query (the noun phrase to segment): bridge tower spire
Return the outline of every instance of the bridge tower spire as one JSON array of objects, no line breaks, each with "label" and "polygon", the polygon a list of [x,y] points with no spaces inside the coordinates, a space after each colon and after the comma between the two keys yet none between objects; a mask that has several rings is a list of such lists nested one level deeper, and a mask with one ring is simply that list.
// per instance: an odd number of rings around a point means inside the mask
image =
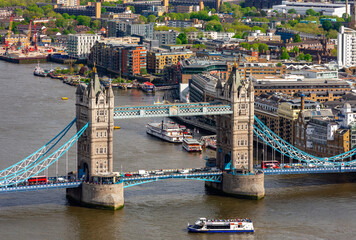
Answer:
[{"label": "bridge tower spire", "polygon": [[123,193],[123,183],[116,183],[117,179],[121,179],[117,174],[113,172],[113,154],[114,104],[114,95],[111,86],[105,89],[100,83],[98,75],[95,66],[94,66],[90,81],[89,86],[81,84],[77,87],[76,96],[76,105],[77,127],[78,130],[89,122],[89,126],[78,140],[77,144],[78,178],[86,180],[79,189],[67,189],[67,196],[74,201],[79,202],[87,206],[101,207],[113,209],[117,209],[122,207],[124,202]]},{"label": "bridge tower spire", "polygon": [[242,172],[253,172],[253,135],[254,113],[254,92],[253,85],[246,81],[241,80],[236,64],[235,63],[229,78],[222,89],[217,89],[217,100],[221,101],[225,104],[230,104],[234,114],[216,116],[217,124],[217,166],[221,169],[225,169],[226,165],[230,165],[232,169]]},{"label": "bridge tower spire", "polygon": [[78,141],[78,149],[77,153],[78,163],[78,170],[79,174],[85,174],[87,181],[92,176],[104,173],[108,173],[113,171],[113,131],[114,123],[113,119],[114,99],[111,88],[105,89],[101,87],[98,75],[96,72],[94,67],[89,86],[89,88],[82,85],[78,86],[76,93],[77,128],[79,129],[89,121],[89,125],[87,131],[82,135]]},{"label": "bridge tower spire", "polygon": [[253,136],[254,114],[254,88],[251,81],[243,81],[240,77],[236,61],[228,79],[223,87],[219,79],[216,88],[216,100],[223,103],[231,106],[233,113],[229,115],[216,115],[217,139],[216,166],[224,171],[222,178],[222,183],[210,183],[206,182],[206,186],[220,191],[226,194],[246,198],[261,199],[264,195],[264,174],[253,170]]}]

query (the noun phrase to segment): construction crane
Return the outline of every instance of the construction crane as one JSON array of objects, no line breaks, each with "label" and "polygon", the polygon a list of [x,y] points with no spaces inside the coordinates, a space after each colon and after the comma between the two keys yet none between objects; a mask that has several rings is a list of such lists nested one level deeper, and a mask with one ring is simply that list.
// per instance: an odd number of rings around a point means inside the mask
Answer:
[{"label": "construction crane", "polygon": [[13,14],[11,14],[11,18],[10,20],[9,27],[7,35],[6,48],[10,47],[9,46],[9,40],[11,36],[12,27],[13,23]]},{"label": "construction crane", "polygon": [[30,20],[28,32],[28,38],[27,36],[29,44],[31,43],[31,32],[32,24],[32,20]]},{"label": "construction crane", "polygon": [[37,33],[36,24],[34,24],[35,30],[35,32],[34,39],[35,37],[34,41],[35,51],[39,50],[37,48]]}]

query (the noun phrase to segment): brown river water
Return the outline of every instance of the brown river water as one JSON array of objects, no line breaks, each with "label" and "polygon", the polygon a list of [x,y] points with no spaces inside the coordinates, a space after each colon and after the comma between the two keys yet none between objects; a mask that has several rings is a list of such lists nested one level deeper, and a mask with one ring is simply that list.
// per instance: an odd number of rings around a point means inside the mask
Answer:
[{"label": "brown river water", "polygon": [[[335,175],[265,176],[266,197],[260,201],[236,199],[228,197],[213,195],[205,190],[203,182],[188,180],[168,180],[145,184],[125,189],[125,208],[116,212],[72,206],[67,203],[65,189],[6,194],[0,195],[0,239],[49,239],[53,240],[74,239],[88,240],[93,239],[201,239],[205,240],[234,239],[355,239],[356,219],[356,186],[353,175],[343,176]],[[53,137],[74,118],[75,106],[75,88],[64,84],[57,80],[32,76],[35,65],[19,65],[0,62],[0,169],[3,169],[25,158]],[[215,154],[209,149],[200,154],[191,154],[184,151],[180,145],[167,143],[146,134],[145,123],[159,121],[163,119],[130,119],[115,123],[122,128],[114,132],[114,162],[116,171],[136,171],[140,169],[186,168],[204,166],[204,156]],[[194,221],[200,217],[217,218],[251,218],[254,222],[255,234],[191,234],[186,231],[187,223]],[[148,95],[137,90],[115,90],[115,105],[151,104],[164,94]],[[75,162],[75,147],[69,151],[70,170],[74,170]],[[65,174],[63,160],[59,165],[59,174]],[[50,68],[51,64],[41,64],[45,68]],[[68,97],[69,101],[62,101],[60,97]],[[53,176],[54,170],[50,169],[49,171]]]}]

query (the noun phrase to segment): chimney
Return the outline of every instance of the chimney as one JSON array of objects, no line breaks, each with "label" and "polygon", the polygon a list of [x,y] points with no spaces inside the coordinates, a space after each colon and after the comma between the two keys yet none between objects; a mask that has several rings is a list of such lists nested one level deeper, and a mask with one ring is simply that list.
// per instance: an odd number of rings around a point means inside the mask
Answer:
[{"label": "chimney", "polygon": [[301,94],[301,111],[305,110],[304,109],[304,102],[305,104],[304,99],[305,95],[303,94]]}]

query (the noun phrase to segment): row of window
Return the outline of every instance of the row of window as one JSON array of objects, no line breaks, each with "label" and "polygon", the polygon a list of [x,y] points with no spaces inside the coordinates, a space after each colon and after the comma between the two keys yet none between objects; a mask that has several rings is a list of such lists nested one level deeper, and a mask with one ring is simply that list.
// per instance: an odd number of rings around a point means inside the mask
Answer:
[{"label": "row of window", "polygon": [[106,154],[107,152],[107,148],[105,147],[99,147],[101,148],[96,148],[96,154]]}]

